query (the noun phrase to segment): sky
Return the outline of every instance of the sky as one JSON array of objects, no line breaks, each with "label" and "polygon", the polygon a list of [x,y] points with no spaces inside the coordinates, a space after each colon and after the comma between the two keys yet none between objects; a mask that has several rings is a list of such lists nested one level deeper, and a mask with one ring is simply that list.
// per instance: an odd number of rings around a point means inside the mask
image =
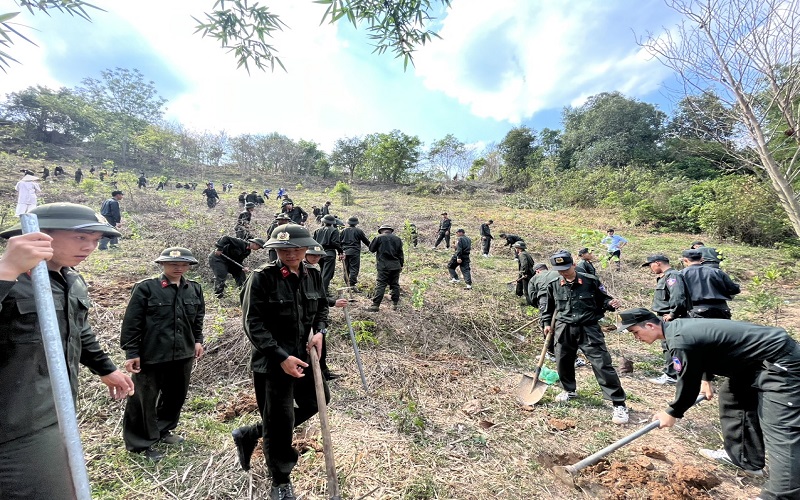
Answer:
[{"label": "sky", "polygon": [[[102,70],[116,68],[139,69],[167,101],[165,118],[199,132],[225,132],[229,135],[281,133],[296,140],[312,140],[329,152],[337,139],[395,130],[419,137],[426,146],[450,133],[466,144],[480,146],[500,141],[511,128],[522,125],[537,129],[560,129],[562,108],[581,105],[591,95],[618,90],[630,98],[654,104],[669,114],[675,104],[666,96],[671,72],[636,45],[637,36],[675,26],[679,19],[659,0],[571,0],[456,0],[433,24],[441,37],[418,49],[411,67],[404,71],[402,59],[373,53],[365,31],[344,23],[320,25],[325,6],[306,0],[270,0],[267,4],[289,27],[271,40],[288,71],[263,72],[253,67],[250,74],[236,66],[236,59],[213,41],[194,33],[197,18],[213,8],[214,0],[96,0],[92,3],[106,11],[91,11],[92,22],[62,14],[21,13],[13,22],[36,46],[20,40],[5,50],[17,60],[0,78],[0,96],[36,85],[75,88],[86,77],[99,78]],[[5,1],[0,13],[16,11],[15,3]]]}]

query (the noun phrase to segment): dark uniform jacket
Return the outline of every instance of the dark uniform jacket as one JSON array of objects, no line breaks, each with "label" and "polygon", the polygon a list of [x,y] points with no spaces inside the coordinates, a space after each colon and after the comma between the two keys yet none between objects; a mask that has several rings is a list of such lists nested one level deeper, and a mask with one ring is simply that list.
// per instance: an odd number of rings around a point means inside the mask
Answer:
[{"label": "dark uniform jacket", "polygon": [[471,239],[466,236],[459,236],[456,242],[456,246],[454,255],[454,259],[469,260],[471,251]]},{"label": "dark uniform jacket", "polygon": [[369,250],[376,254],[376,266],[378,270],[386,269],[387,270],[393,270],[402,269],[404,262],[404,257],[402,245],[402,240],[397,236],[390,232],[386,232],[375,237],[369,245]]},{"label": "dark uniform jacket", "polygon": [[439,232],[440,234],[444,234],[450,232],[451,227],[452,223],[451,219],[447,218],[446,218],[441,221],[440,220],[439,228]]},{"label": "dark uniform jacket", "polygon": [[549,325],[556,310],[559,312],[557,322],[575,325],[594,325],[604,316],[605,311],[611,311],[616,310],[608,304],[613,298],[607,294],[605,288],[598,279],[593,276],[581,273],[577,273],[575,280],[570,284],[562,277],[548,283],[547,294],[547,303],[545,308],[542,312],[542,326]]},{"label": "dark uniform jacket", "polygon": [[523,241],[525,240],[521,237],[517,235],[506,235],[505,239],[506,241],[505,245],[503,246],[511,246],[515,243],[519,241]]},{"label": "dark uniform jacket", "polygon": [[350,226],[342,230],[340,234],[342,247],[345,255],[351,256],[360,254],[362,243],[368,247],[370,246],[370,241],[362,229],[354,226]]},{"label": "dark uniform jacket", "polygon": [[314,231],[313,238],[315,240],[322,246],[326,253],[335,251],[338,254],[342,254],[343,251],[341,243],[339,231],[333,226],[324,226]]},{"label": "dark uniform jacket", "polygon": [[758,325],[724,319],[698,319],[686,318],[676,322],[663,323],[665,338],[673,360],[673,365],[678,375],[675,400],[670,404],[667,413],[677,418],[682,418],[685,412],[696,400],[700,387],[701,380],[710,380],[713,375],[734,376],[749,372],[772,369],[770,364],[778,361],[788,353],[796,349],[797,343],[781,328]]},{"label": "dark uniform jacket", "polygon": [[[250,255],[249,243],[245,240],[225,235],[218,240],[215,245],[217,250],[221,250],[223,254],[238,263],[243,264],[244,259]],[[227,263],[231,263],[226,258],[220,257],[220,258]]]},{"label": "dark uniform jacket", "polygon": [[480,225],[480,237],[490,240],[494,238],[491,234],[490,224],[484,223]]},{"label": "dark uniform jacket", "polygon": [[559,279],[560,275],[557,271],[549,270],[545,270],[533,276],[529,283],[527,292],[530,303],[541,310],[545,309],[547,305],[547,294],[548,284],[552,281]]},{"label": "dark uniform jacket", "polygon": [[653,302],[651,308],[654,313],[660,317],[669,314],[674,319],[686,317],[693,306],[689,294],[681,272],[671,267],[657,279]]},{"label": "dark uniform jacket", "polygon": [[120,206],[118,200],[114,198],[108,198],[101,206],[101,215],[106,218],[107,221],[110,225],[115,226],[121,222],[121,215]]},{"label": "dark uniform jacket", "polygon": [[180,285],[171,284],[163,274],[158,278],[145,279],[135,284],[122,322],[120,341],[121,347],[126,353],[126,359],[141,358],[141,364],[152,364],[180,360],[193,357],[196,343],[203,343],[202,331],[205,307],[201,284],[181,277]]},{"label": "dark uniform jacket", "polygon": [[[0,413],[0,443],[4,443],[58,423],[36,308],[31,277],[27,273],[19,276],[16,282],[0,280],[0,403],[4,409]],[[58,326],[64,348],[67,367],[73,398],[77,398],[79,362],[96,374],[102,376],[113,373],[117,368],[100,346],[88,322],[90,302],[86,283],[76,270],[64,268],[61,273],[50,271],[49,275]]]},{"label": "dark uniform jacket", "polygon": [[727,308],[727,301],[740,292],[740,287],[722,270],[708,266],[700,265],[692,265],[684,268],[681,272],[690,295],[693,307],[704,306],[720,307]]},{"label": "dark uniform jacket", "polygon": [[325,205],[322,206],[320,210],[320,215],[324,216],[329,214],[330,212],[330,205],[325,204]]},{"label": "dark uniform jacket", "polygon": [[322,288],[322,280],[319,272],[309,272],[303,264],[299,268],[300,276],[293,273],[277,259],[260,267],[251,274],[242,293],[242,305],[244,330],[251,343],[251,368],[254,372],[263,373],[283,372],[280,364],[291,355],[308,362],[306,346],[311,328],[316,332],[326,328],[328,321],[328,302],[326,294]]},{"label": "dark uniform jacket", "polygon": [[206,188],[200,193],[205,196],[210,200],[213,199],[218,199],[220,198],[215,188]]},{"label": "dark uniform jacket", "polygon": [[250,224],[252,220],[252,214],[249,210],[245,210],[239,214],[237,218],[236,227],[240,228],[250,229]]},{"label": "dark uniform jacket", "polygon": [[533,268],[535,264],[533,257],[526,251],[521,251],[518,255],[518,265],[519,277],[523,279],[530,279],[533,275]]},{"label": "dark uniform jacket", "polygon": [[258,203],[258,194],[256,193],[250,193],[245,196],[245,202]]},{"label": "dark uniform jacket", "polygon": [[293,222],[297,224],[302,224],[308,219],[308,215],[302,208],[295,206],[290,210],[286,210],[285,212],[290,218]]},{"label": "dark uniform jacket", "polygon": [[576,271],[586,274],[589,274],[593,276],[597,276],[597,272],[595,266],[589,261],[581,259],[576,265]]}]

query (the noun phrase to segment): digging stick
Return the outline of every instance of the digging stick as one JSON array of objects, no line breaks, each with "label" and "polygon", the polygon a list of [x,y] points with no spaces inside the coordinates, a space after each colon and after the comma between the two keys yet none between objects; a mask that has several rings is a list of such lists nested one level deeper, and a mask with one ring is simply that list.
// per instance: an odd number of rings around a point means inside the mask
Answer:
[{"label": "digging stick", "polygon": [[221,256],[237,266],[242,269],[244,269],[244,266],[241,264],[237,262],[223,253],[221,253],[220,256]]},{"label": "digging stick", "polygon": [[[355,356],[355,358],[364,390],[368,393],[368,386],[365,377],[359,349],[357,343],[349,313],[349,300],[347,305],[344,308],[344,313],[347,324],[348,325],[349,333]],[[338,291],[342,292],[349,287],[344,288]]]},{"label": "digging stick", "polygon": [[509,335],[514,334],[518,332],[536,322],[539,318],[540,317],[537,317],[531,320],[532,321],[527,322],[511,332],[509,332]]},{"label": "digging stick", "polygon": [[[91,500],[91,492],[78,426],[61,336],[56,315],[47,265],[45,261],[40,261],[35,268],[31,270],[31,278],[33,285],[35,302],[42,339],[60,431],[67,453],[68,463],[73,484],[75,496],[78,500]],[[20,218],[23,233],[26,234],[39,231],[38,219],[35,214],[21,214]]]},{"label": "digging stick", "polygon": [[[323,378],[319,362],[319,357],[316,348],[312,348],[309,353],[314,379],[315,388],[320,424],[323,440],[323,447],[327,478],[327,488],[329,496],[331,500],[341,500],[330,432],[325,395]],[[312,327],[309,334],[309,343],[314,335],[314,331]]]},{"label": "digging stick", "polygon": [[[614,451],[626,445],[660,426],[660,421],[656,420],[641,428],[635,432],[619,440],[605,448],[586,458],[575,464],[567,466],[557,466],[552,468],[553,472],[565,483],[575,485],[575,476],[583,469],[596,463],[600,460]],[[700,394],[692,406],[694,406],[705,400],[705,395]]]}]

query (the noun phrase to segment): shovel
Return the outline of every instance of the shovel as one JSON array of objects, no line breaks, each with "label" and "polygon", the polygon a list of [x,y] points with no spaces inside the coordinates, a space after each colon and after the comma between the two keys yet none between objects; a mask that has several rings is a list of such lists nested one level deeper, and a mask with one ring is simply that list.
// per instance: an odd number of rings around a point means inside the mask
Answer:
[{"label": "shovel", "polygon": [[518,402],[524,406],[531,406],[537,403],[543,396],[549,386],[547,383],[539,379],[540,374],[544,363],[548,345],[554,333],[557,314],[556,310],[551,321],[551,328],[545,339],[543,347],[535,371],[531,374],[523,374],[522,378],[519,383],[516,394]]},{"label": "shovel", "polygon": [[[575,476],[583,469],[596,463],[609,454],[635,440],[654,429],[659,428],[661,422],[656,420],[627,436],[575,464],[567,466],[556,466],[551,469],[557,477],[563,482],[577,487],[575,480]],[[692,406],[694,406],[706,399],[704,394],[700,394]]]},{"label": "shovel", "polygon": [[[316,396],[321,430],[323,439],[323,447],[327,478],[327,488],[330,500],[341,500],[334,457],[327,412],[323,379],[319,362],[319,357],[316,348],[312,348],[309,353],[314,379]],[[313,337],[314,331],[312,328],[309,334],[309,343]]]}]

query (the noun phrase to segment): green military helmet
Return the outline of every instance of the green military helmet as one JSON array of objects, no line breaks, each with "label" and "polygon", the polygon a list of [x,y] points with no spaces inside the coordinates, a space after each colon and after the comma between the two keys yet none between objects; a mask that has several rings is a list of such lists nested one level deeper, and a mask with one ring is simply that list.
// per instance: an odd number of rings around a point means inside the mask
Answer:
[{"label": "green military helmet", "polygon": [[312,238],[306,228],[297,224],[285,224],[279,226],[274,229],[270,238],[266,243],[265,247],[277,249],[282,248],[298,248],[319,246],[318,242]]},{"label": "green military helmet", "polygon": [[527,248],[527,246],[525,242],[523,241],[517,241],[511,246],[514,248],[518,248],[522,250],[526,250]]},{"label": "green military helmet", "polygon": [[288,222],[292,220],[291,219],[286,213],[281,213],[277,215],[276,214],[275,219],[278,221],[284,221]]},{"label": "green military helmet", "polygon": [[324,256],[328,255],[327,254],[320,244],[318,242],[316,245],[308,247],[306,254],[307,255]]},{"label": "green military helmet", "polygon": [[323,217],[322,216],[321,222],[325,224],[331,225],[335,224],[337,220],[335,216],[330,214],[328,214]]},{"label": "green military helmet", "polygon": [[358,224],[359,223],[359,219],[355,216],[352,216],[347,219],[347,224],[350,225],[354,226]]},{"label": "green military helmet", "polygon": [[248,243],[254,243],[258,245],[262,248],[264,248],[266,244],[265,240],[264,240],[260,238],[253,238],[251,239],[247,239]]},{"label": "green military helmet", "polygon": [[387,230],[393,232],[394,232],[394,228],[390,225],[388,224],[384,224],[378,228],[378,232],[381,233],[383,232],[381,231]]},{"label": "green military helmet", "polygon": [[[55,229],[100,232],[107,237],[118,237],[122,234],[108,223],[104,217],[90,208],[82,205],[64,202],[40,205],[29,212],[36,215],[40,229]],[[0,233],[0,237],[7,238],[18,235],[22,233],[21,224],[18,223]]]},{"label": "green military helmet", "polygon": [[157,263],[174,262],[187,262],[192,265],[198,264],[198,260],[193,255],[189,249],[182,247],[169,247],[162,251],[159,257],[153,261]]}]

